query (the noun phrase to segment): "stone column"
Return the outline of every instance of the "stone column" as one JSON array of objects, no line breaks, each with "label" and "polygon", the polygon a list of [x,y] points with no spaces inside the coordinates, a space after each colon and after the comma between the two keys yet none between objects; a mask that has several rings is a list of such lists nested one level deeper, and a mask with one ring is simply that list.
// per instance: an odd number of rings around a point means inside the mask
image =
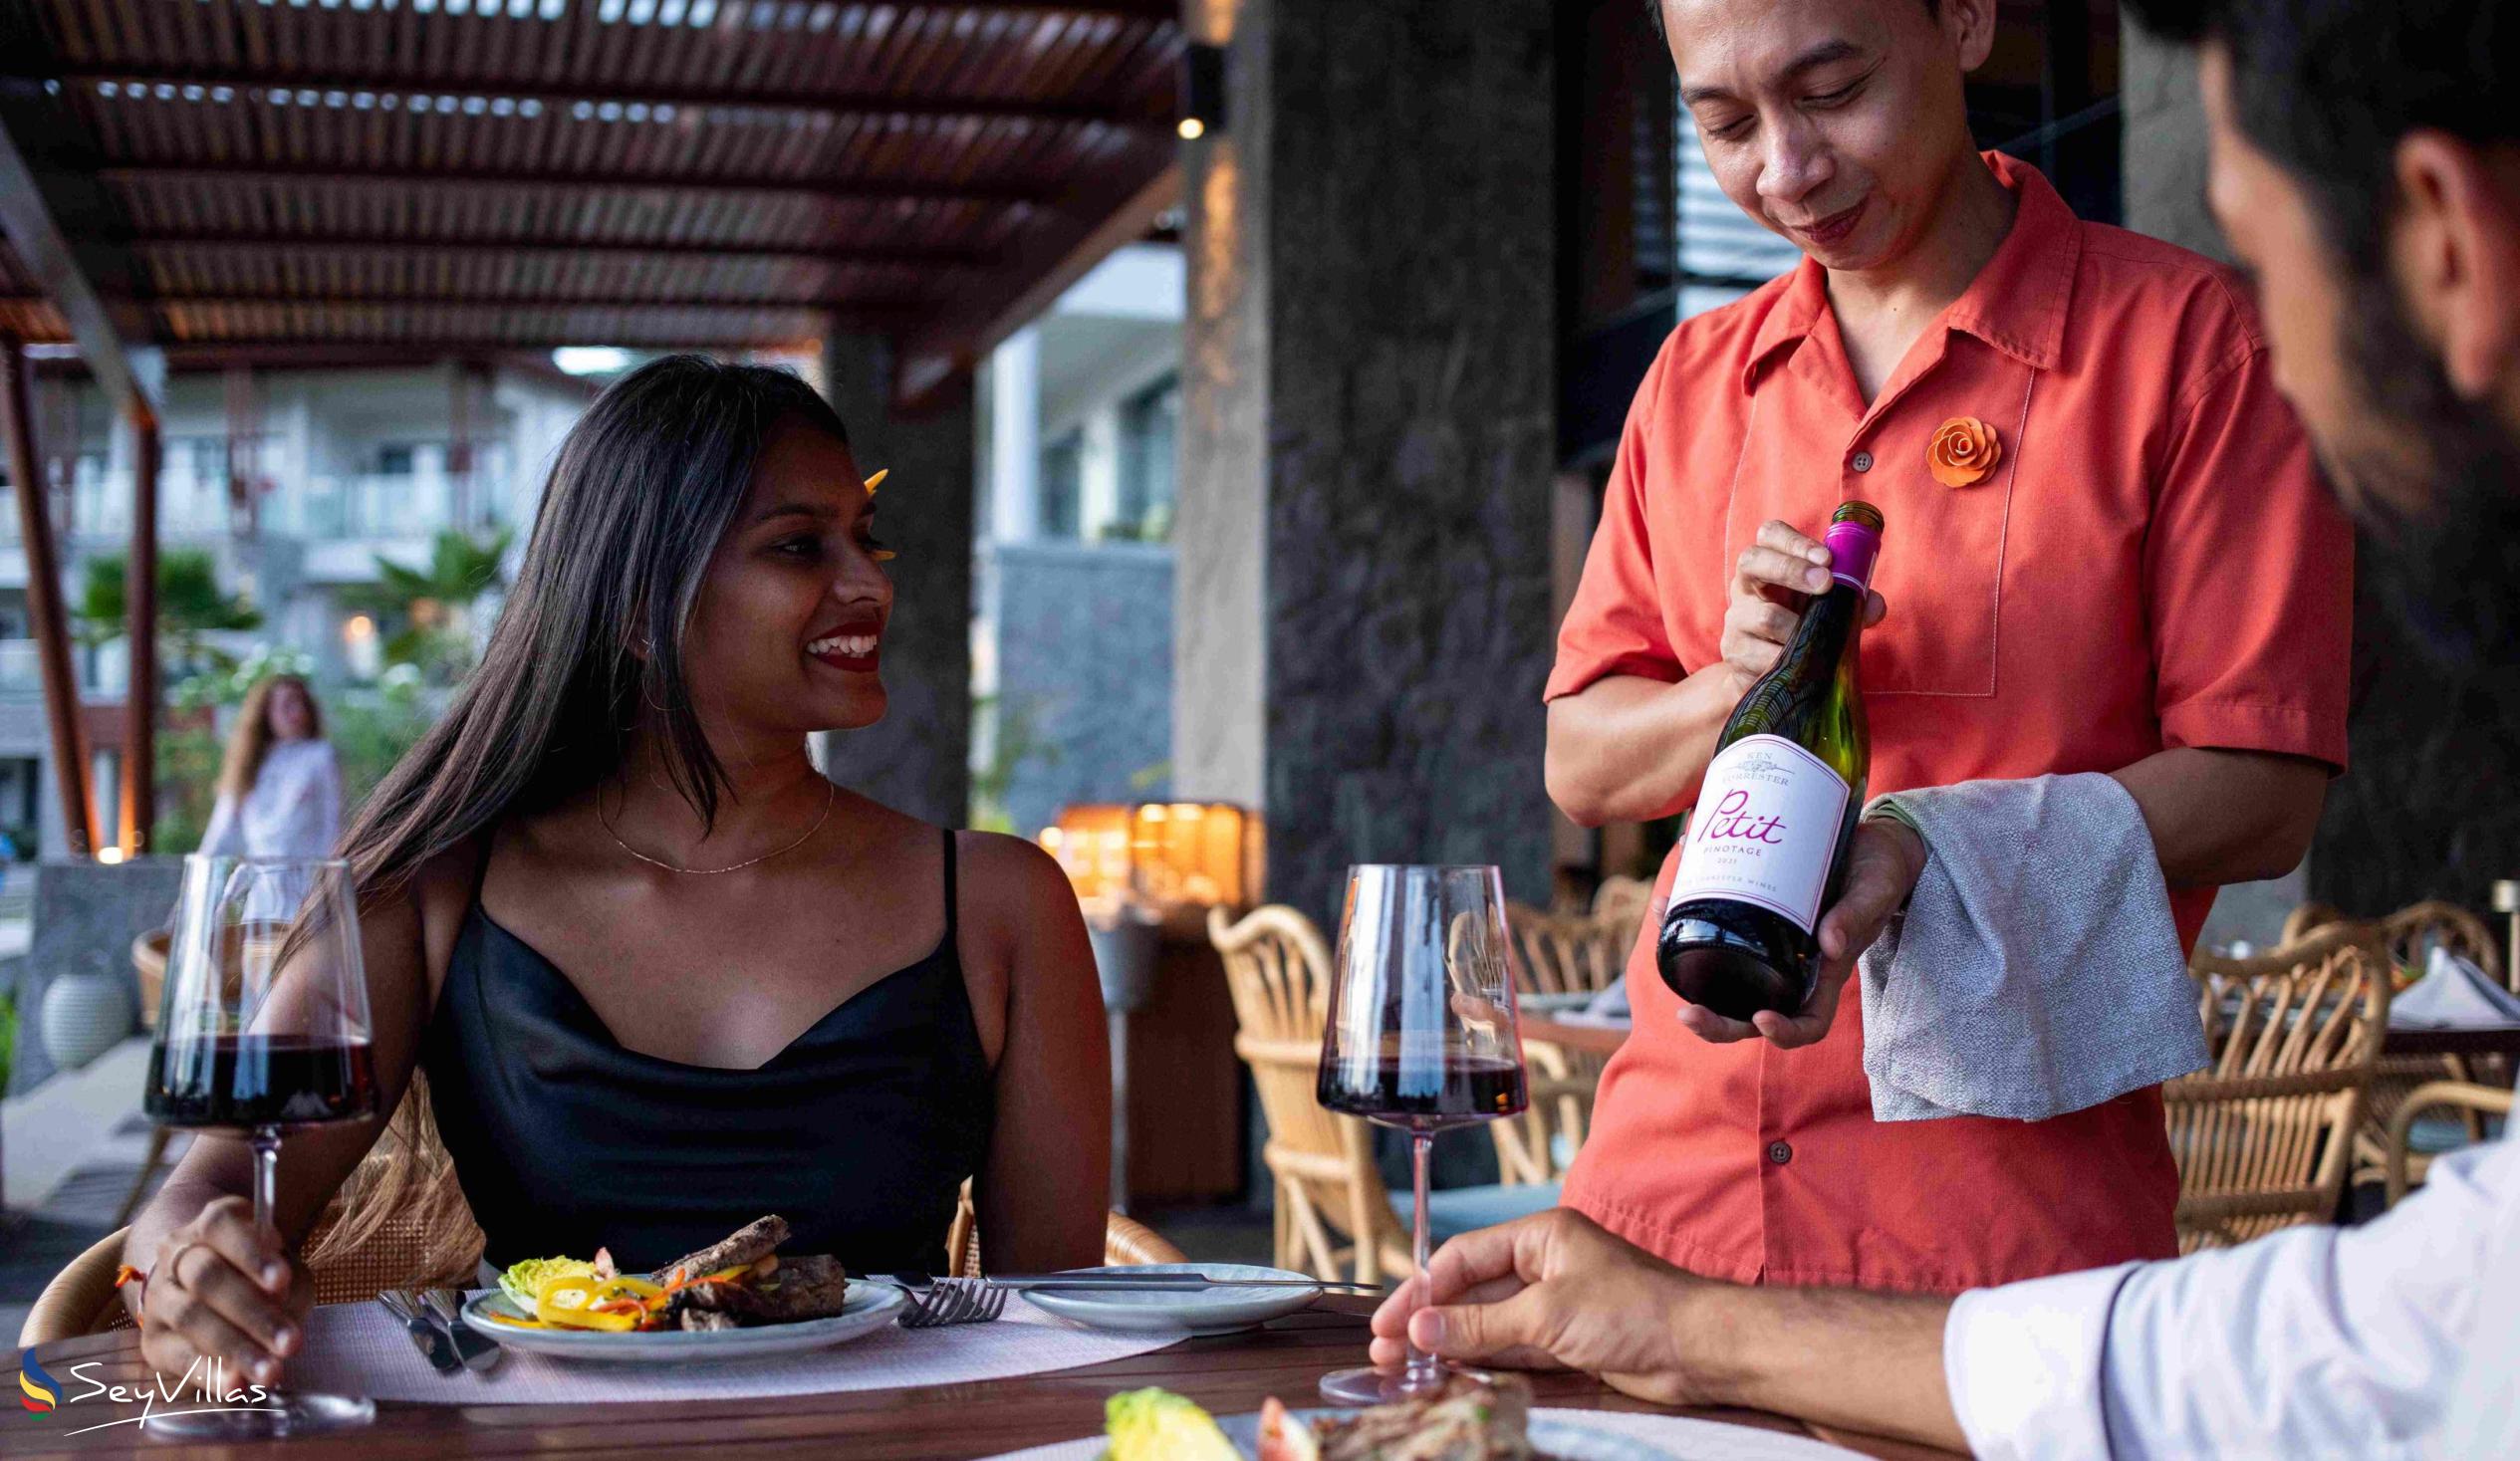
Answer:
[{"label": "stone column", "polygon": [[890,564],[896,599],[883,645],[882,676],[890,700],[884,719],[868,729],[822,736],[821,764],[834,781],[900,811],[955,828],[966,821],[969,789],[972,576],[975,506],[975,423],[967,377],[920,417],[904,418],[892,414],[892,353],[882,338],[835,332],[825,342],[824,370],[827,391],[851,432],[853,452],[865,471],[888,468],[878,532],[900,555]]},{"label": "stone column", "polygon": [[989,535],[997,543],[1027,542],[1036,534],[1040,456],[1040,334],[1037,326],[1027,326],[1011,335],[993,354],[990,361],[991,482]]},{"label": "stone column", "polygon": [[1221,128],[1188,148],[1188,307],[1176,596],[1175,784],[1178,795],[1256,803],[1268,816],[1269,895],[1325,920],[1336,914],[1347,863],[1366,860],[1496,862],[1516,897],[1546,898],[1550,844],[1540,692],[1551,656],[1550,498],[1555,432],[1555,26],[1548,1],[1193,0],[1190,33],[1229,46],[1227,116]]}]

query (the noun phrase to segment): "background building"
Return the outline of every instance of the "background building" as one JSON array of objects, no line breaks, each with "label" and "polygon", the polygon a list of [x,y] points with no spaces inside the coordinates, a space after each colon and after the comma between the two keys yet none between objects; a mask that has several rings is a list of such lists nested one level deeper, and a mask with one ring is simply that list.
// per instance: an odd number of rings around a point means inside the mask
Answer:
[{"label": "background building", "polygon": [[[544,365],[438,363],[398,368],[181,373],[165,382],[159,501],[160,552],[194,549],[211,554],[220,588],[253,604],[264,623],[233,638],[306,654],[323,683],[373,679],[380,669],[385,628],[353,592],[378,583],[379,559],[422,567],[438,534],[452,529],[478,538],[530,524],[550,455],[592,394],[589,384]],[[56,454],[51,494],[66,582],[75,607],[91,561],[127,551],[132,492],[129,433],[118,430],[100,391],[83,377],[50,376],[36,390],[37,411],[52,440],[77,444]],[[33,646],[26,638],[26,560],[14,512],[0,518],[0,828],[37,828],[47,856],[67,850],[58,803],[48,795],[47,740]],[[115,806],[126,661],[122,641],[81,645],[77,657],[95,761],[94,797],[103,809]]]},{"label": "background building", "polygon": [[981,822],[1035,835],[1068,803],[1146,801],[1168,795],[1171,753],[1173,558],[1170,542],[1177,474],[1183,268],[1177,245],[1148,241],[1117,251],[993,353],[980,377],[981,492],[974,630],[974,813]]}]

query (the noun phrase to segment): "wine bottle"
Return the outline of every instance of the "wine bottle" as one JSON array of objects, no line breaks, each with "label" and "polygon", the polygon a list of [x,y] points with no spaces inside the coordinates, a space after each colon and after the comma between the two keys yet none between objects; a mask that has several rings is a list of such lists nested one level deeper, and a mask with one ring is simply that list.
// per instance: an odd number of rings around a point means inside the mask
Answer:
[{"label": "wine bottle", "polygon": [[1759,1009],[1798,1014],[1815,988],[1821,957],[1816,931],[1821,912],[1841,890],[1847,850],[1863,805],[1869,768],[1869,737],[1859,682],[1859,642],[1884,519],[1868,502],[1848,501],[1834,513],[1825,541],[1832,554],[1832,585],[1809,603],[1779,662],[1752,685],[1726,721],[1682,837],[1680,859],[1657,940],[1657,966],[1666,985],[1682,999],[1745,1022]]}]

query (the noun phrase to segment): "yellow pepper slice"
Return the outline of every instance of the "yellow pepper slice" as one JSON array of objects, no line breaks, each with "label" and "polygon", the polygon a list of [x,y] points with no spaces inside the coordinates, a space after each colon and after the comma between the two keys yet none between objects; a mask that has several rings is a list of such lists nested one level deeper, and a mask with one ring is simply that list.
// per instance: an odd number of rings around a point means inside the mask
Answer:
[{"label": "yellow pepper slice", "polygon": [[592,1312],[593,1306],[604,1301],[603,1291],[620,1280],[602,1284],[585,1277],[559,1276],[546,1281],[536,1292],[536,1318],[549,1325],[562,1328],[611,1332],[626,1332],[636,1327],[638,1320],[635,1315]]}]

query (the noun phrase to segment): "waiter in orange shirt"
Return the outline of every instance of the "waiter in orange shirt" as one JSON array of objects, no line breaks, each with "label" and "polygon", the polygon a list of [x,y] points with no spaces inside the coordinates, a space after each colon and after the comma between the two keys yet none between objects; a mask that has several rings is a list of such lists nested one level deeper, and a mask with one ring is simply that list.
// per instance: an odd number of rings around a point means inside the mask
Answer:
[{"label": "waiter in orange shirt", "polygon": [[[1637,394],[1549,686],[1548,787],[1558,805],[1584,825],[1662,818],[1690,808],[1723,720],[1792,634],[1801,598],[1830,582],[1818,531],[1844,499],[1878,503],[1889,523],[1862,665],[1877,793],[1994,778],[2109,772],[2133,794],[2154,842],[2182,939],[2191,945],[2220,884],[2282,874],[2305,853],[2329,778],[2344,767],[2352,541],[2275,386],[2259,329],[2227,271],[2162,242],[2079,220],[2036,169],[1977,149],[1966,128],[1962,78],[1990,52],[1994,0],[1662,0],[1658,13],[1707,161],[1735,204],[1806,252],[1797,271],[1674,332]],[[1970,1117],[1880,1124],[1871,1115],[1859,1002],[1839,998],[1855,962],[1914,886],[1926,850],[1904,825],[1869,818],[1857,830],[1844,894],[1821,922],[1822,986],[1802,1015],[1740,1024],[1683,1004],[1657,978],[1649,923],[1629,968],[1636,1032],[1609,1067],[1565,1202],[1691,1271],[1731,1280],[1945,1292],[2174,1252],[2176,1177],[2156,1089],[2039,1123]]]}]

